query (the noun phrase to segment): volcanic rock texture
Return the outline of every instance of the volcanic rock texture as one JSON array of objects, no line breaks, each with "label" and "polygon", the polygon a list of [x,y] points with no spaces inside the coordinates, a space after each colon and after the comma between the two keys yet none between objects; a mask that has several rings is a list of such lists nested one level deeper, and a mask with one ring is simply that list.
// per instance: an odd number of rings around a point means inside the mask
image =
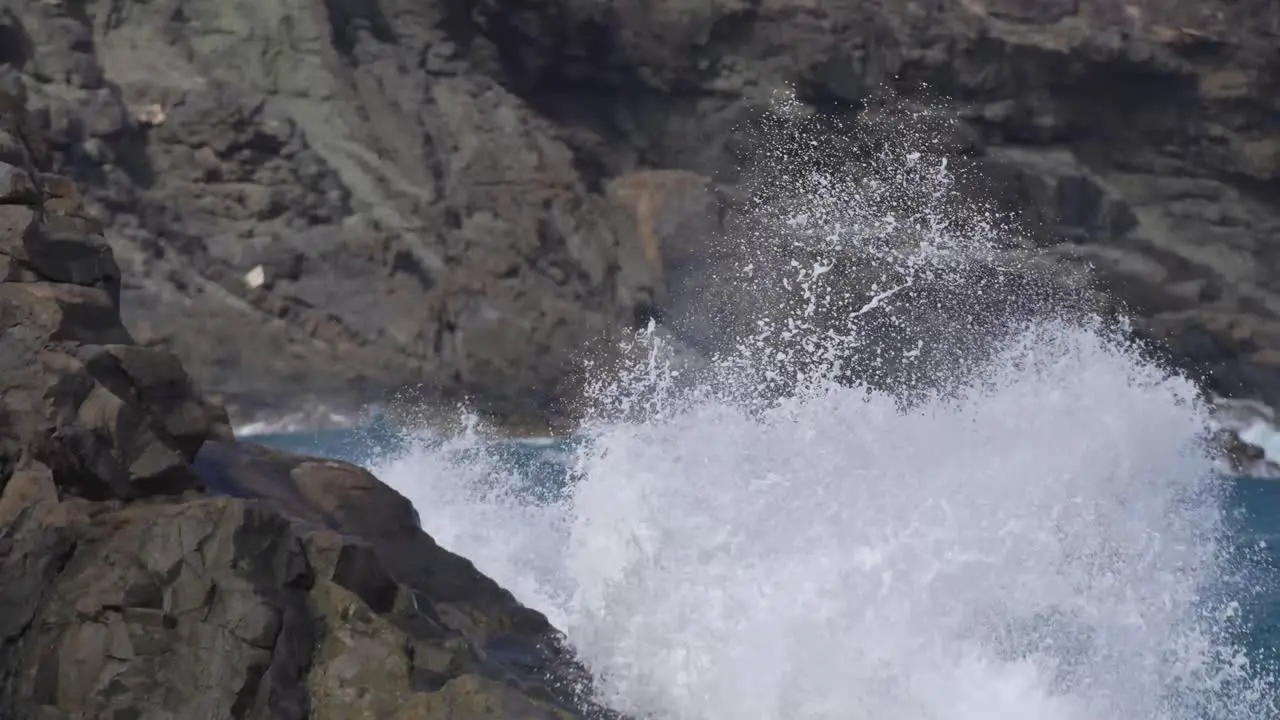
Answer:
[{"label": "volcanic rock texture", "polygon": [[232,441],[225,412],[200,396],[174,354],[135,343],[119,318],[120,272],[97,223],[85,215],[75,184],[48,171],[46,151],[13,97],[0,92],[0,718],[7,720],[167,720],[178,718],[281,720],[383,718],[583,718],[587,709],[572,701],[580,674],[560,649],[559,637],[545,619],[423,533],[411,503],[366,472],[342,463],[295,457]]},{"label": "volcanic rock texture", "polygon": [[753,153],[747,128],[779,88],[790,85],[816,113],[839,115],[886,91],[959,116],[953,144],[992,180],[991,191],[1049,254],[1089,263],[1140,317],[1139,331],[1168,342],[1182,363],[1203,370],[1216,393],[1280,400],[1280,6],[1266,0],[1079,2],[1075,0],[931,0],[920,2],[753,0],[480,0],[6,0],[0,8],[0,76],[27,90],[58,171],[77,180],[122,265],[124,320],[142,345],[172,350],[202,386],[223,395],[238,418],[300,402],[302,394],[357,403],[398,387],[424,385],[432,394],[473,395],[499,413],[540,417],[554,414],[574,388],[571,369],[583,343],[654,318],[697,328],[682,297],[715,282],[703,244],[735,215],[734,189]]}]

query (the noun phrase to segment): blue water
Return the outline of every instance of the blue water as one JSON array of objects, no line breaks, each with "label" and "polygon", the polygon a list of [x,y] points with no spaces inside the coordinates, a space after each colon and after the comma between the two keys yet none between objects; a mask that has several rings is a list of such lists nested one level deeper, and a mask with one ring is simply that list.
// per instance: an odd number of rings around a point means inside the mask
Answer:
[{"label": "blue water", "polygon": [[1228,500],[1232,513],[1234,538],[1242,569],[1242,583],[1246,586],[1243,595],[1248,598],[1243,604],[1242,610],[1249,636],[1247,645],[1252,649],[1255,663],[1274,669],[1280,666],[1280,482],[1247,478],[1231,479],[1232,491]]},{"label": "blue water", "polygon": [[[1223,479],[1231,487],[1226,499],[1237,566],[1223,592],[1239,602],[1251,661],[1260,672],[1274,672],[1280,668],[1280,481],[1239,477]],[[254,436],[245,439],[294,453],[341,460],[366,467],[406,450],[409,442],[384,421],[376,420],[363,428]],[[517,491],[532,502],[553,501],[560,498],[570,483],[568,464],[574,445],[571,440],[517,440],[495,443],[485,450],[490,462],[496,457],[502,465],[520,469],[516,475],[527,483]]]},{"label": "blue water", "polygon": [[[381,419],[376,419],[362,428],[346,430],[325,430],[301,433],[269,434],[242,438],[292,453],[345,461],[371,469],[376,461],[403,454],[409,448],[409,439]],[[505,468],[517,468],[514,474],[526,484],[519,489],[522,495],[534,500],[545,500],[560,496],[569,486],[568,463],[574,444],[572,440],[531,439],[496,443],[483,450],[487,460],[496,462]],[[476,450],[454,452],[482,452]]]}]

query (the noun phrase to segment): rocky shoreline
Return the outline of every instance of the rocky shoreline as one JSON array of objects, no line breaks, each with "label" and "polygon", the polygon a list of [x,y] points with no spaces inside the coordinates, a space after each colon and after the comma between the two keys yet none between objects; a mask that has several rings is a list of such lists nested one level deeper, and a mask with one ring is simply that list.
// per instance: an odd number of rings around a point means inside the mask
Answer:
[{"label": "rocky shoreline", "polygon": [[[856,112],[881,95],[958,119],[941,142],[1025,230],[1020,247],[1092,272],[1137,318],[1137,329],[1219,396],[1280,407],[1280,280],[1273,246],[1280,232],[1280,33],[1274,4],[1263,0],[1082,3],[1047,0],[798,4],[790,0],[474,2],[269,0],[120,2],[14,0],[0,7],[0,280],[0,719],[599,717],[608,713],[580,700],[585,678],[545,619],[422,532],[409,501],[358,468],[235,442],[233,428],[321,397],[334,417],[413,388],[424,399],[470,398],[511,426],[560,426],[569,421],[580,347],[656,318],[694,349],[720,329],[708,305],[729,305],[735,279],[717,277],[715,240],[741,229],[744,183],[757,149],[746,130],[780,87],[793,87],[804,112],[862,127]],[[1256,447],[1227,443],[1240,469],[1259,461]]]},{"label": "rocky shoreline", "polygon": [[120,321],[121,275],[98,222],[88,215],[73,182],[49,172],[50,160],[39,133],[14,96],[0,93],[0,716],[8,720],[210,718],[595,718],[609,715],[581,699],[586,682],[547,620],[424,534],[410,502],[366,472],[344,463],[298,457],[235,441],[225,412],[196,392],[180,361],[168,351],[138,344]]},{"label": "rocky shoreline", "polygon": [[124,321],[140,344],[169,350],[243,425],[316,396],[337,407],[357,408],[412,386],[447,402],[466,395],[501,420],[555,422],[575,394],[575,358],[585,343],[657,316],[695,345],[714,329],[697,294],[725,286],[705,241],[734,230],[757,148],[749,130],[778,88],[792,87],[807,113],[846,120],[880,93],[958,119],[944,142],[1025,230],[1024,244],[1065,263],[1085,265],[1136,314],[1139,333],[1164,344],[1216,394],[1280,405],[1280,297],[1273,246],[1280,226],[1280,62],[1273,51],[1280,38],[1273,2],[1154,0],[1142,3],[987,0],[799,5],[787,0],[637,3],[633,0],[461,5],[433,0],[386,0],[354,6],[309,0],[76,3],[17,0],[0,8],[0,83],[25,89],[57,171],[76,180],[124,268]]}]

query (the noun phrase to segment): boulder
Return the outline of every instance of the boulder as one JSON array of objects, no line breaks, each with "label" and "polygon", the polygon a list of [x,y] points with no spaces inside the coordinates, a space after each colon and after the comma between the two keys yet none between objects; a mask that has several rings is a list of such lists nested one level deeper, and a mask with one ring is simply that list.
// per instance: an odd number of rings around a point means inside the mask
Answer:
[{"label": "boulder", "polygon": [[[4,608],[0,709],[6,717],[263,718],[470,717],[580,718],[569,694],[553,692],[546,678],[565,657],[545,619],[520,605],[458,557],[440,566],[444,552],[414,527],[419,545],[397,550],[427,552],[426,571],[405,584],[380,558],[387,547],[287,515],[272,501],[203,497],[176,503],[68,506],[48,498],[14,525],[0,562],[0,607]],[[38,481],[23,476],[4,496]],[[29,490],[28,497],[55,490],[47,476],[42,490]],[[353,467],[345,469],[358,483],[365,481]]]}]

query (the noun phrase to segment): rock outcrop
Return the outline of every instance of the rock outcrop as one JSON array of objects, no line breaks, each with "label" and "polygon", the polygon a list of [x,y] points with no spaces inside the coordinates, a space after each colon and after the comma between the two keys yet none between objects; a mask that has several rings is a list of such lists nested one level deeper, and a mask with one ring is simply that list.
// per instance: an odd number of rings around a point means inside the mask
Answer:
[{"label": "rock outcrop", "polygon": [[798,3],[788,0],[480,2],[382,0],[356,5],[312,0],[57,3],[10,0],[0,12],[0,72],[29,90],[58,169],[80,181],[125,269],[126,321],[143,344],[173,350],[202,384],[224,394],[244,418],[256,406],[297,404],[282,391],[359,401],[406,384],[485,399],[508,412],[545,414],[572,392],[571,365],[582,342],[657,315],[707,327],[698,305],[673,289],[718,283],[683,251],[731,218],[733,202],[689,200],[665,205],[679,217],[658,223],[681,228],[657,254],[634,203],[647,171],[690,173],[723,200],[752,168],[751,123],[776,89],[790,83],[811,112],[841,118],[882,92],[959,117],[951,144],[992,181],[983,191],[1003,199],[1027,229],[1029,246],[1088,265],[1139,314],[1142,333],[1165,342],[1218,393],[1280,402],[1280,293],[1274,280],[1280,185],[1280,17],[1273,2],[954,0],[920,3]]},{"label": "rock outcrop", "polygon": [[230,718],[576,718],[603,713],[575,700],[580,676],[547,621],[423,533],[410,503],[366,472],[342,463],[294,457],[233,441],[224,411],[201,398],[173,353],[137,344],[119,321],[120,274],[98,224],[86,215],[73,182],[48,172],[48,156],[14,97],[0,93],[0,497],[0,716],[8,720]]}]

